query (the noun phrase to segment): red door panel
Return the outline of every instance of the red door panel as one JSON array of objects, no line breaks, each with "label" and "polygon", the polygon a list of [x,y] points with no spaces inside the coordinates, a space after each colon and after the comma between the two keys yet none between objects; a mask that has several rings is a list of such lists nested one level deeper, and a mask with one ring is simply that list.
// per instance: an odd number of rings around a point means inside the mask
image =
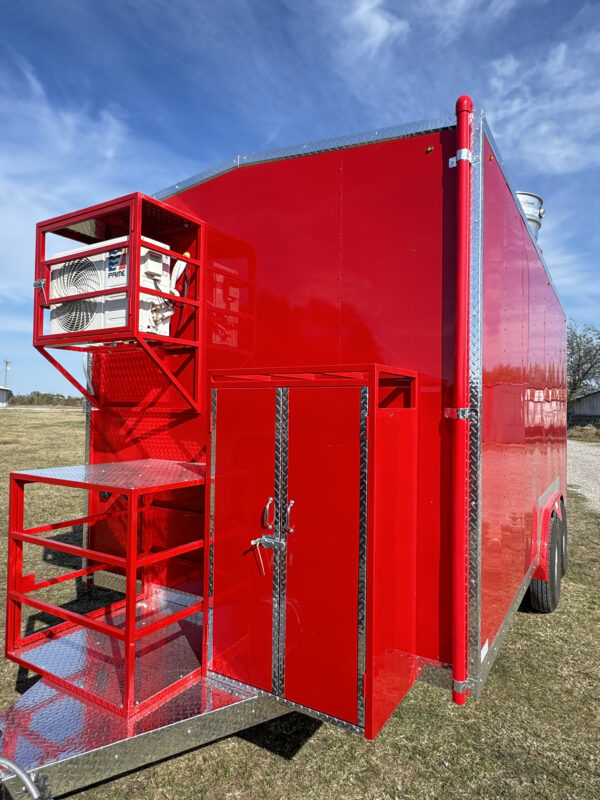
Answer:
[{"label": "red door panel", "polygon": [[291,388],[289,397],[288,499],[294,501],[291,517],[292,532],[287,535],[287,565],[285,659],[285,698],[352,723],[357,722],[357,677],[358,637],[357,633],[360,459],[360,388]]},{"label": "red door panel", "polygon": [[213,669],[219,673],[267,691],[272,691],[272,639],[273,553],[269,549],[251,547],[251,541],[266,533],[262,521],[263,510],[274,489],[275,417],[275,389],[234,389],[219,389],[217,397],[214,528],[213,647]]}]

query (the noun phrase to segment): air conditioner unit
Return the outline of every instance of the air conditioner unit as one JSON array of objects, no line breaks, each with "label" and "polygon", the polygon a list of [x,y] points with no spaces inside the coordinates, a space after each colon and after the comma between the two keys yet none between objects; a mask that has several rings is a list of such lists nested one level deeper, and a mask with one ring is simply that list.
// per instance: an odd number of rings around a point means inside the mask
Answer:
[{"label": "air conditioner unit", "polygon": [[[126,236],[101,242],[94,246],[111,247],[107,251],[89,256],[79,255],[90,249],[90,245],[55,254],[52,258],[65,258],[51,267],[49,294],[51,300],[113,288],[128,289],[128,273],[129,267],[128,250],[119,246],[126,240]],[[128,298],[127,291],[90,298],[76,299],[52,305],[50,309],[50,335],[123,327],[127,325]],[[142,236],[142,241],[151,247],[142,246],[140,254],[140,290],[147,288],[155,289],[166,293],[170,293],[170,258],[151,249],[153,244],[168,250],[168,245]],[[169,334],[171,310],[170,301],[140,291],[139,316],[139,326],[140,330],[165,336]]]}]

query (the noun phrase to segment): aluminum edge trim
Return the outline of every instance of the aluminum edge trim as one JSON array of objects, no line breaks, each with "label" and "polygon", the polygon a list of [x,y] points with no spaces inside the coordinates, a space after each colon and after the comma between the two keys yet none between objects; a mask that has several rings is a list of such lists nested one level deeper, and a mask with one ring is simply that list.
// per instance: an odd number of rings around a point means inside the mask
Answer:
[{"label": "aluminum edge trim", "polygon": [[207,664],[211,665],[213,656],[213,613],[214,571],[214,535],[215,499],[216,453],[217,398],[217,389],[213,388],[211,394],[211,450],[210,473],[209,506],[209,568],[207,594]]},{"label": "aluminum edge trim", "polygon": [[[46,776],[48,785],[54,796],[60,796],[118,776],[135,769],[152,765],[164,758],[177,755],[285,714],[284,708],[268,695],[261,696],[254,692],[254,696],[243,698],[231,705],[179,721],[154,730],[135,735],[128,739],[118,741],[84,753],[76,754],[52,763],[35,768],[31,773],[33,777]],[[0,785],[6,787],[13,797],[23,797],[22,788],[19,779],[11,778]]]},{"label": "aluminum edge trim", "polygon": [[566,319],[566,314],[548,267],[539,245],[533,236],[527,224],[527,219],[524,211],[516,195],[516,193],[506,167],[484,114],[483,116],[483,131],[486,137],[496,159],[516,205],[524,222],[527,233],[533,244],[555,294],[560,307]]},{"label": "aluminum edge trim", "polygon": [[285,528],[287,501],[288,447],[289,423],[288,419],[289,403],[289,388],[276,388],[275,459],[275,485],[274,489],[275,511],[275,525],[274,536],[285,544],[281,547],[276,547],[273,552],[273,605],[272,628],[272,692],[280,697],[284,694],[285,680],[285,637],[286,603],[287,553],[287,532]]},{"label": "aluminum edge trim", "polygon": [[[281,551],[280,547],[273,547],[272,620],[271,689],[273,694],[279,694],[279,627],[280,615]],[[280,540],[282,514],[281,513],[281,451],[282,447],[281,436],[282,406],[282,388],[278,387],[275,391],[274,467],[274,521],[273,538]]]},{"label": "aluminum edge trim", "polygon": [[360,727],[364,729],[365,721],[365,702],[363,681],[366,668],[366,576],[368,509],[368,447],[367,430],[369,403],[369,387],[361,387],[360,394],[360,469],[359,502],[358,598],[357,633],[358,648],[357,669],[357,722]]},{"label": "aluminum edge trim", "polygon": [[207,676],[216,683],[221,683],[238,691],[251,691],[259,696],[271,699],[279,705],[283,707],[287,707],[289,711],[296,710],[306,714],[319,720],[333,724],[348,731],[364,735],[364,728],[340,719],[287,699],[286,698],[278,697],[264,691],[211,671]]},{"label": "aluminum edge trim", "polygon": [[320,140],[308,143],[242,155],[229,159],[155,193],[153,197],[159,200],[163,200],[242,166],[262,163],[315,154],[367,144],[434,132],[457,126],[455,113],[425,120],[364,132]]},{"label": "aluminum edge trim", "polygon": [[489,673],[495,661],[497,655],[527,590],[536,567],[534,562],[530,567],[517,593],[514,598],[508,611],[492,643],[480,668],[479,674],[468,679],[470,695],[475,698],[479,697]]},{"label": "aluminum edge trim", "polygon": [[448,690],[452,690],[453,685],[452,672],[452,668],[450,664],[433,663],[422,657],[417,657],[417,664],[418,674],[417,681],[430,685],[434,687]]},{"label": "aluminum edge trim", "polygon": [[483,243],[483,112],[478,108],[474,113],[473,132],[473,161],[471,170],[472,182],[470,274],[469,371],[470,413],[469,420],[469,593],[468,612],[468,675],[478,676],[480,671],[481,605],[481,485],[482,477],[481,452],[482,345],[481,336],[482,323]]}]

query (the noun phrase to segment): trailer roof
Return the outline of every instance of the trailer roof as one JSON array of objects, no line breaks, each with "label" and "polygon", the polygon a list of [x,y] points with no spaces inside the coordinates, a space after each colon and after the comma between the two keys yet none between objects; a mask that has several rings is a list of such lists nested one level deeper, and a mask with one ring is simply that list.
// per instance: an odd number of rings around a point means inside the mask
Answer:
[{"label": "trailer roof", "polygon": [[240,167],[256,164],[354,147],[366,144],[404,138],[451,128],[457,126],[455,113],[402,125],[382,128],[375,130],[290,146],[266,151],[262,151],[236,156],[213,167],[207,169],[160,191],[152,195],[159,200],[163,200],[206,181]]},{"label": "trailer roof", "polygon": [[[456,114],[452,113],[432,118],[370,131],[269,150],[239,155],[196,174],[155,193],[153,197],[159,200],[164,200],[212,179],[241,167],[354,147],[372,143],[404,138],[448,129],[456,127]],[[481,124],[482,130],[492,149],[517,206],[525,223],[525,227],[532,241],[566,319],[564,309],[539,244],[530,232],[525,213],[517,197],[513,182],[509,178],[505,162],[500,153],[482,108],[476,107],[474,114]]]}]

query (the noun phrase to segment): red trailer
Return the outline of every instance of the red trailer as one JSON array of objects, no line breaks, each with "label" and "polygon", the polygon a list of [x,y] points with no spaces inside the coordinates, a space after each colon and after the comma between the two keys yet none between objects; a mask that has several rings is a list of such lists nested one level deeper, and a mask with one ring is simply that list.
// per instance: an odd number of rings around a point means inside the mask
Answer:
[{"label": "red trailer", "polygon": [[[517,608],[525,598],[537,612],[555,609],[566,564],[566,320],[555,289],[482,113],[462,96],[453,115],[402,127],[235,159],[152,197],[135,193],[38,224],[33,345],[82,392],[89,404],[87,464],[11,474],[6,656],[44,677],[1,716],[3,754],[62,794],[298,708],[372,740],[418,678],[450,690],[456,704],[479,695]],[[36,482],[85,490],[88,510],[78,519],[24,527],[27,488]],[[78,382],[57,358],[61,350],[82,351],[88,363],[86,382]],[[37,547],[56,574],[24,574],[24,561]],[[48,244],[57,237],[74,241],[57,253]],[[77,585],[76,604],[61,602],[70,585]],[[41,630],[30,625],[31,614],[51,619]]]}]

